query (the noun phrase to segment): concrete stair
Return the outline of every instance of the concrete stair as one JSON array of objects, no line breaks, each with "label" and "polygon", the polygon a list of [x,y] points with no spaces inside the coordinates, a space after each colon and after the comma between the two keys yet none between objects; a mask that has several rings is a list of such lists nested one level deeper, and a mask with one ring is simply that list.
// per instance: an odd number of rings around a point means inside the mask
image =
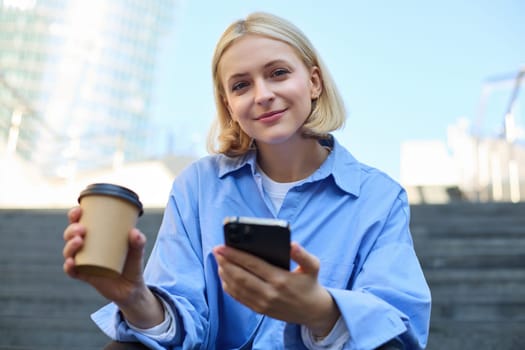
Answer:
[{"label": "concrete stair", "polygon": [[429,342],[427,348],[431,350],[448,349],[525,349],[525,203],[516,204],[504,203],[474,204],[456,203],[445,205],[420,205],[412,207],[411,229],[414,239],[416,250],[432,292],[433,302]]},{"label": "concrete stair", "polygon": [[[110,340],[90,321],[89,314],[108,302],[91,288],[81,282],[70,279],[62,271],[63,231],[67,224],[66,210],[0,210],[0,306],[0,350],[26,350],[33,349],[54,350],[58,349],[101,350]],[[161,220],[162,210],[146,210],[144,216],[139,219],[138,226],[148,237],[147,255],[150,251]]]},{"label": "concrete stair", "polygon": [[[525,204],[476,204],[459,203],[446,205],[413,205],[411,226],[415,246],[433,295],[433,305],[429,343],[427,348],[431,350],[518,349],[525,348],[525,267]],[[3,210],[0,213],[0,350],[102,349],[110,340],[89,320],[89,314],[107,302],[88,286],[68,278],[62,273],[62,234],[67,222],[65,210]],[[147,255],[150,250],[161,220],[162,209],[147,209],[144,216],[139,219],[138,227],[148,235]]]}]

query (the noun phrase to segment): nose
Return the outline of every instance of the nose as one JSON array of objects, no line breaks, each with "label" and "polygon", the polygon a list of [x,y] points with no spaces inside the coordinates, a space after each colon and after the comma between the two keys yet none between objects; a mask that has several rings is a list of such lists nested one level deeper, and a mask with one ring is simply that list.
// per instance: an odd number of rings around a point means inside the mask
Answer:
[{"label": "nose", "polygon": [[255,103],[259,104],[260,105],[267,105],[267,104],[272,102],[273,101],[275,96],[272,90],[270,85],[264,79],[260,79],[255,82]]}]

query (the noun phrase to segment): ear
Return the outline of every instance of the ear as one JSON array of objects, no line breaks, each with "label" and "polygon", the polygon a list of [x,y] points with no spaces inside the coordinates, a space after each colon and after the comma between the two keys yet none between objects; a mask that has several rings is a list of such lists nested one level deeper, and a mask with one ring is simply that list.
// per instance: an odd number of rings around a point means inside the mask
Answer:
[{"label": "ear", "polygon": [[319,67],[315,66],[313,66],[310,71],[310,82],[311,88],[310,86],[311,94],[311,99],[314,100],[318,98],[321,95],[323,88],[321,73]]}]

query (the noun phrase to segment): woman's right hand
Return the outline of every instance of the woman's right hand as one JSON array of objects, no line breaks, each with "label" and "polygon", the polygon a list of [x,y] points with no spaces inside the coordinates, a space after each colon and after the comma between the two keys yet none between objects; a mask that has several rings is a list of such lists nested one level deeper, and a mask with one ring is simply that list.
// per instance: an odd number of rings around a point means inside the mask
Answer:
[{"label": "woman's right hand", "polygon": [[74,207],[68,213],[69,225],[65,228],[64,235],[65,245],[63,250],[64,262],[63,268],[66,274],[73,278],[81,280],[91,285],[102,295],[106,298],[120,305],[131,304],[137,295],[147,289],[143,279],[143,267],[144,250],[146,239],[144,235],[136,228],[132,229],[129,234],[129,247],[122,275],[116,278],[111,277],[97,276],[81,273],[75,269],[75,256],[83,246],[86,229],[79,221],[82,213],[81,207]]},{"label": "woman's right hand", "polygon": [[86,229],[79,221],[82,213],[81,207],[74,207],[68,213],[69,224],[64,231],[65,246],[63,250],[64,260],[63,268],[66,274],[73,278],[81,280],[91,285],[104,297],[116,303],[128,321],[137,327],[146,329],[162,323],[164,316],[164,310],[162,304],[146,285],[143,278],[143,265],[146,237],[138,229],[134,228],[129,232],[129,247],[122,274],[118,278],[91,275],[79,272],[75,268],[75,256],[83,246]]}]

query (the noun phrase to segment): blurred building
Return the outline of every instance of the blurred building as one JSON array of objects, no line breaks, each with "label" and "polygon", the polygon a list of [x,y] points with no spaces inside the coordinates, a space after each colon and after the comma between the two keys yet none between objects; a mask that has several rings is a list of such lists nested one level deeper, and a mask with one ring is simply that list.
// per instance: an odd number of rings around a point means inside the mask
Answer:
[{"label": "blurred building", "polygon": [[[407,190],[410,202],[415,203],[444,203],[452,201],[499,202],[516,202],[525,201],[525,101],[524,94],[519,94],[520,88],[525,82],[525,66],[518,73],[490,79],[483,85],[479,111],[476,122],[472,124],[467,118],[462,118],[448,128],[447,142],[432,140],[411,140],[403,143],[401,149],[401,181]],[[491,120],[496,122],[492,132],[485,130],[493,128],[487,126]]]},{"label": "blurred building", "polygon": [[5,145],[4,152],[14,153],[30,162],[46,176],[72,177],[77,172],[144,158],[147,149],[145,132],[148,128],[151,107],[153,83],[159,45],[174,18],[175,0],[151,0],[147,1],[129,0],[2,0],[0,4],[0,143]]},{"label": "blurred building", "polygon": [[401,149],[401,182],[407,190],[410,203],[446,203],[452,201],[459,201],[488,202],[492,201],[505,202],[516,202],[525,201],[525,143],[510,143],[503,139],[494,137],[480,138],[471,135],[464,127],[466,121],[462,120],[458,124],[449,126],[449,133],[447,142],[435,140],[414,140],[403,142]]}]

